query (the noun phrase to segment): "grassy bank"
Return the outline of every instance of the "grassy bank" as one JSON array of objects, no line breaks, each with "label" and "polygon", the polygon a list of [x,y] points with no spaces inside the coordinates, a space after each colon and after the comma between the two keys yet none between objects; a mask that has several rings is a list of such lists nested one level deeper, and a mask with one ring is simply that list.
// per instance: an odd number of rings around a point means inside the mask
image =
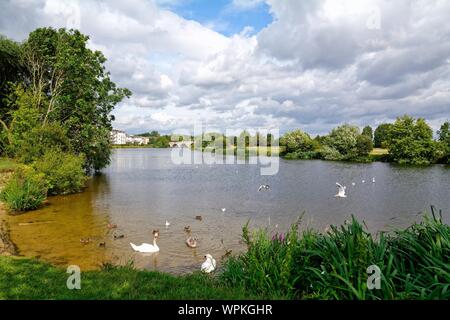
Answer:
[{"label": "grassy bank", "polygon": [[[274,295],[284,296],[295,299],[400,299],[450,299],[450,228],[433,211],[433,217],[425,216],[422,222],[413,224],[410,228],[389,233],[380,233],[375,237],[367,232],[361,223],[353,219],[341,227],[330,227],[326,235],[310,230],[299,233],[295,224],[287,234],[275,234],[271,235],[264,231],[251,233],[245,226],[243,232],[248,248],[246,253],[228,260],[221,278],[228,283],[243,285],[255,294],[263,294],[269,292]],[[367,283],[369,275],[373,275],[374,270],[368,271],[369,266],[379,268],[380,276],[380,289],[369,289]]]},{"label": "grassy bank", "polygon": [[136,270],[130,267],[113,267],[98,271],[81,272],[81,290],[67,290],[66,282],[69,275],[63,269],[54,267],[49,264],[23,258],[11,257],[0,257],[0,299],[194,299],[198,300],[205,299],[258,299],[258,296],[238,288],[227,286],[208,275],[196,273],[191,275],[181,276],[174,276],[163,273]]}]

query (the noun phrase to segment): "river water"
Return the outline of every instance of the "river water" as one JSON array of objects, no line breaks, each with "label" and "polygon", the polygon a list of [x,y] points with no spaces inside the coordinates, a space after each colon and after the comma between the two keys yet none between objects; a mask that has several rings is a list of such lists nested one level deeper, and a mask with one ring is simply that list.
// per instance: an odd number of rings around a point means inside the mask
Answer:
[{"label": "river water", "polygon": [[[79,265],[83,270],[97,268],[104,262],[123,264],[133,262],[135,267],[177,273],[183,273],[198,270],[206,253],[210,253],[220,262],[227,249],[236,254],[245,248],[240,237],[243,225],[250,220],[250,226],[267,228],[271,232],[283,232],[303,213],[301,228],[312,228],[322,231],[330,224],[342,224],[353,215],[365,222],[369,231],[373,232],[407,226],[421,219],[422,213],[433,205],[443,211],[444,219],[448,224],[450,208],[450,172],[448,166],[405,167],[382,163],[361,164],[325,161],[290,161],[279,159],[278,174],[263,176],[258,164],[173,164],[170,149],[114,149],[110,166],[102,174],[91,179],[85,192],[68,196],[49,197],[49,203],[39,210],[16,216],[8,216],[12,239],[22,255],[39,258],[62,266]],[[153,229],[160,229],[160,238],[158,244],[161,251],[155,254],[134,253],[129,244],[151,243]],[[190,226],[193,236],[198,237],[198,247],[194,249],[186,247],[184,226]],[[336,181],[347,186],[347,198],[333,197],[337,192]],[[270,185],[270,191],[257,191],[261,183]],[[90,243],[81,243],[79,238],[91,238]],[[108,229],[108,224],[118,224],[116,229]],[[114,240],[114,234],[125,237]],[[165,228],[166,219],[172,224]],[[195,153],[196,160],[203,155]],[[195,216],[202,216],[202,220],[196,220]]]}]

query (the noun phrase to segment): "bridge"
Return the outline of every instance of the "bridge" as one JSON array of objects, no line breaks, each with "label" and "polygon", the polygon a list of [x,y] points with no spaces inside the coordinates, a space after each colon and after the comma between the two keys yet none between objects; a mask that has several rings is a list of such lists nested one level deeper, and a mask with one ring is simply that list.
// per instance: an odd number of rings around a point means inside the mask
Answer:
[{"label": "bridge", "polygon": [[190,148],[194,142],[192,141],[176,141],[174,142],[169,142],[169,146],[172,148],[178,148],[176,147],[184,148],[182,147]]}]

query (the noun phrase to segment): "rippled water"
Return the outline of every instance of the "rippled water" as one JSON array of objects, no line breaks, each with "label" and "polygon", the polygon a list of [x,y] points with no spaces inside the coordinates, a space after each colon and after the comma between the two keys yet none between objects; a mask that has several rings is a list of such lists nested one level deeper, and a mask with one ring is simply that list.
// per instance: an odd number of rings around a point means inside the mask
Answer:
[{"label": "rippled water", "polygon": [[[8,217],[12,239],[24,256],[37,256],[60,265],[76,264],[85,269],[96,268],[103,262],[126,263],[133,259],[135,267],[180,273],[198,269],[205,253],[210,253],[219,261],[227,249],[233,249],[233,254],[245,249],[240,240],[242,226],[249,220],[252,227],[263,227],[282,232],[304,212],[303,226],[322,230],[330,224],[341,224],[353,214],[365,222],[370,231],[388,230],[394,227],[404,227],[421,218],[419,214],[433,205],[443,210],[445,222],[449,220],[450,204],[450,172],[448,167],[437,165],[425,168],[396,166],[383,163],[361,164],[319,161],[281,161],[278,174],[271,176],[260,176],[260,166],[254,164],[214,165],[201,164],[183,165],[172,164],[169,149],[114,149],[111,165],[99,176],[93,178],[85,192],[73,195],[49,198],[49,204],[35,212]],[[160,229],[159,246],[161,250],[158,254],[133,253],[129,243],[152,242],[152,229]],[[192,228],[192,234],[200,240],[197,249],[188,248],[185,243],[186,235],[182,228],[188,225]],[[347,186],[348,197],[344,199],[335,198],[337,181]],[[257,192],[260,184],[270,184],[271,190],[267,192]],[[80,238],[92,238],[89,244],[80,244]],[[108,223],[118,224],[118,229],[108,229]],[[114,240],[113,234],[126,236],[122,239]],[[172,224],[168,229],[164,226],[166,219]],[[99,243],[104,241],[107,245],[100,248]],[[202,221],[194,219],[201,214]]]}]

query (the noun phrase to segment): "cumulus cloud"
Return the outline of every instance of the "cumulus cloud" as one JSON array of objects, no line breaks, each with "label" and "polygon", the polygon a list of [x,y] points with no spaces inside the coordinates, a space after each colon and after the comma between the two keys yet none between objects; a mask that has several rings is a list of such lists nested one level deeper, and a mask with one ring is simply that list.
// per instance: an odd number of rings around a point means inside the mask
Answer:
[{"label": "cumulus cloud", "polygon": [[177,129],[187,129],[200,120],[208,127],[219,129],[242,128],[280,127],[284,131],[300,127],[312,133],[324,134],[335,126],[345,122],[360,125],[376,125],[406,113],[427,118],[435,128],[449,117],[450,109],[450,26],[447,22],[450,16],[450,3],[446,1],[404,0],[395,1],[379,0],[341,1],[329,0],[306,1],[288,0],[232,0],[229,5],[237,10],[251,10],[266,1],[274,21],[256,34],[247,30],[228,37],[213,30],[213,26],[182,18],[169,9],[180,4],[177,0],[82,1],[28,0],[10,1],[0,1],[0,33],[17,40],[23,40],[31,30],[42,26],[65,27],[79,26],[80,31],[90,36],[90,46],[103,52],[108,59],[107,66],[117,84],[133,91],[133,97],[119,105],[114,112],[116,117],[115,126],[132,132],[152,130],[171,131]]}]

